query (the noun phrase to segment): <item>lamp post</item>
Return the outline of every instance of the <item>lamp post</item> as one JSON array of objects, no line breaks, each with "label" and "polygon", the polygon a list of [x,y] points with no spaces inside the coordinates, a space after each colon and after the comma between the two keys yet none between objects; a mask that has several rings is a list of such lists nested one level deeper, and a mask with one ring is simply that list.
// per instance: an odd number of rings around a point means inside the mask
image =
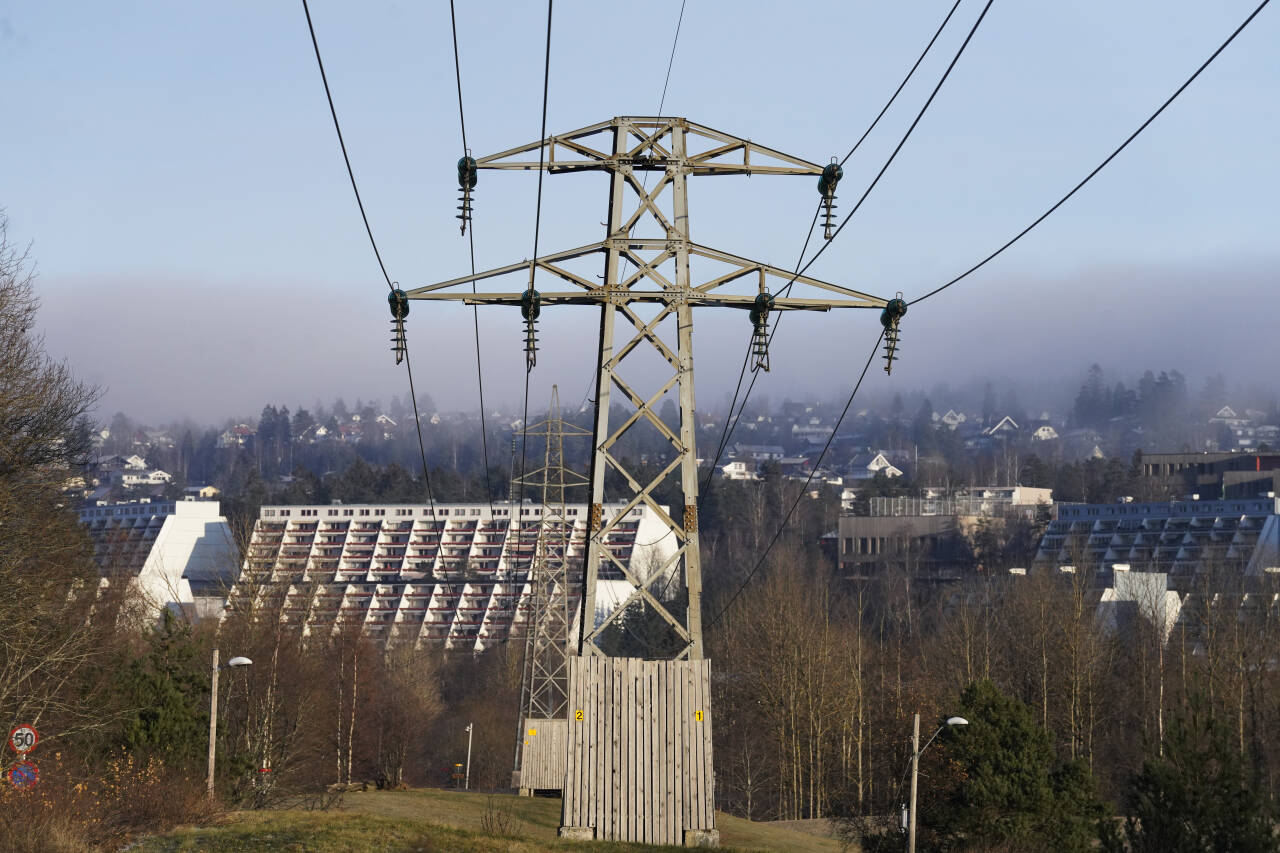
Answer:
[{"label": "lamp post", "polygon": [[[218,702],[219,655],[219,649],[214,648],[212,652],[211,675],[211,699],[208,750],[207,793],[211,800],[215,794],[215,757]],[[248,657],[237,656],[230,659],[225,666],[230,667],[238,667],[251,665],[252,661]]]},{"label": "lamp post", "polygon": [[468,745],[465,771],[464,790],[469,790],[469,770],[472,747],[473,728],[474,724],[470,722],[465,729],[468,734]]},{"label": "lamp post", "polygon": [[920,719],[919,713],[914,713],[913,725],[911,767],[911,778],[908,835],[908,853],[916,853],[916,816],[918,781],[918,764],[920,755],[944,729],[950,726],[959,726],[968,725],[968,721],[962,717],[954,716],[947,718],[943,725],[938,728],[923,747],[919,747]]}]

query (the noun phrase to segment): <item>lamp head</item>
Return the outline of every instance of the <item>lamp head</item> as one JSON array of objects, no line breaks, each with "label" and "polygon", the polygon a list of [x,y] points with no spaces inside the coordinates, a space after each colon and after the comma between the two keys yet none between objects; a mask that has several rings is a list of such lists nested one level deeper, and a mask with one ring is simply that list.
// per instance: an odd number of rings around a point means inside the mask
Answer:
[{"label": "lamp head", "polygon": [[239,667],[251,665],[253,663],[251,659],[243,656],[237,656],[230,659],[227,663],[227,667]]},{"label": "lamp head", "polygon": [[957,716],[948,717],[945,723],[948,726],[965,726],[969,724],[965,718]]}]

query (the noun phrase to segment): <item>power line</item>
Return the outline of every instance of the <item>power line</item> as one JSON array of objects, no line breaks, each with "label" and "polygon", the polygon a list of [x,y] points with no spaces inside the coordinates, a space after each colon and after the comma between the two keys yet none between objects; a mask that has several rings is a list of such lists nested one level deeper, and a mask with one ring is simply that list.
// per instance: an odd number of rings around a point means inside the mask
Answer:
[{"label": "power line", "polygon": [[456,23],[456,16],[454,0],[450,0],[450,11],[452,40],[455,63],[455,73],[456,79],[462,142],[464,154],[468,153],[462,91],[459,51]]},{"label": "power line", "polygon": [[874,345],[834,427],[808,476],[792,504],[766,548],[738,589],[720,611],[706,626],[707,630],[716,625],[732,606],[760,570],[772,549],[787,526],[799,503],[807,493],[813,478],[830,447],[859,390],[868,370],[878,351],[884,335],[883,330]]},{"label": "power line", "polygon": [[536,268],[540,231],[540,221],[545,153],[546,126],[549,86],[549,74],[551,47],[553,0],[548,0],[545,58],[544,63],[544,82],[540,136],[539,161],[537,193],[535,215],[535,226],[532,258]]},{"label": "power line", "polygon": [[350,181],[365,228],[382,273],[390,290],[394,290],[393,284],[381,257],[360,195],[341,129],[323,64],[307,1],[302,0],[304,11],[330,111]]},{"label": "power line", "polygon": [[903,136],[886,161],[847,216],[836,229],[832,236],[801,268],[784,288],[782,292],[789,292],[796,279],[806,271],[827,249],[864,203],[898,155],[922,119],[961,57],[984,19],[994,0],[987,0],[986,4],[961,45],[928,98]]},{"label": "power line", "polygon": [[[368,220],[342,134],[339,121],[324,68],[307,0],[302,0],[309,31],[335,129],[353,191],[373,250],[390,291],[394,294],[396,289],[385,267]],[[406,339],[402,343],[419,446],[424,482],[433,519],[436,515],[433,491],[431,487],[418,407],[412,374],[408,343]]]},{"label": "power line", "polygon": [[1234,40],[1271,1],[1264,0],[1255,9],[1171,96],[1167,99],[1117,148],[1067,193],[1029,225],[993,252],[959,275],[942,285],[907,303],[913,305],[937,294],[964,279],[998,256],[1035,228],[1070,199],[1144,131]]},{"label": "power line", "polygon": [[[915,73],[940,36],[962,1],[956,0],[922,51],[883,107],[841,161],[842,165],[849,160],[886,114]],[[715,467],[725,450],[759,376],[759,371],[754,372],[741,406],[735,417],[734,406],[740,393],[751,350],[749,343],[718,447],[703,487],[708,487],[714,474]],[[989,1],[980,16],[923,108],[870,186],[833,235],[832,240],[856,212],[887,169],[949,75],[990,6]],[[780,294],[789,293],[795,281],[825,249],[825,244],[807,264],[802,265],[804,254],[811,239],[821,207],[820,201],[793,276]],[[781,311],[770,332],[767,345],[771,345],[781,320]]]},{"label": "power line", "polygon": [[[674,35],[658,109],[655,115],[661,116],[664,107],[675,55],[682,24],[683,16],[685,10],[686,0],[682,0]],[[647,183],[651,173],[646,170],[642,183],[642,189],[647,190]],[[634,261],[628,258],[626,259],[635,265]]]},{"label": "power line", "polygon": [[676,27],[661,97],[657,115],[661,116],[668,87],[681,28],[685,7],[687,0],[682,0]]},{"label": "power line", "polygon": [[[752,350],[749,345],[743,361],[735,391],[730,404],[722,435],[717,446],[717,450],[701,488],[704,491],[708,489],[714,476],[715,468],[725,449],[737,421],[734,412]],[[820,201],[812,221],[797,263],[797,270],[803,261],[804,254],[811,240],[821,209]],[[753,371],[753,377],[742,406],[738,411],[739,419],[752,389],[759,374]]]},{"label": "power line", "polygon": [[960,4],[963,0],[956,0],[921,53],[884,106],[850,150],[841,161],[841,165],[848,161],[877,125],[880,120],[892,106],[898,96],[910,80],[943,31]]},{"label": "power line", "polygon": [[[1263,0],[1255,9],[1167,100],[1114,151],[1059,201],[1008,242],[961,275],[910,303],[914,304],[930,297],[963,279],[997,256],[1054,212],[1108,164],[1154,121],[1230,44],[1271,1]],[[838,420],[806,482],[769,545],[744,582],[717,616],[708,624],[708,628],[716,624],[734,603],[756,574],[787,524],[837,433],[883,337],[882,332]],[[904,137],[904,142],[941,86],[991,5],[989,0],[980,17],[923,109]],[[883,168],[854,209],[854,213],[883,173]],[[825,246],[810,260],[809,265],[825,250]],[[899,143],[889,161],[896,155],[903,143]],[[847,217],[835,234],[849,221]]]},{"label": "power line", "polygon": [[[544,168],[547,113],[549,86],[549,74],[552,38],[553,0],[548,0],[545,58],[544,63],[544,81],[539,150],[539,161],[533,249],[530,271],[530,290],[533,286],[537,263]],[[527,434],[521,441],[521,483],[519,495],[519,506],[523,506],[527,451]],[[527,430],[529,385],[531,365],[527,365],[524,387],[524,397],[521,424],[522,430]]]},{"label": "power line", "polygon": [[[480,332],[478,318],[478,305],[473,305],[473,320],[478,391],[479,395],[483,469],[486,498],[491,508],[491,518],[495,517],[487,442],[487,427],[484,398]],[[454,0],[450,0],[450,15],[462,143],[464,157],[469,155],[466,133],[460,65],[460,54],[457,36],[456,17]],[[474,238],[474,221],[470,221],[471,227],[468,231],[473,294],[478,292],[474,278],[476,272]]]}]

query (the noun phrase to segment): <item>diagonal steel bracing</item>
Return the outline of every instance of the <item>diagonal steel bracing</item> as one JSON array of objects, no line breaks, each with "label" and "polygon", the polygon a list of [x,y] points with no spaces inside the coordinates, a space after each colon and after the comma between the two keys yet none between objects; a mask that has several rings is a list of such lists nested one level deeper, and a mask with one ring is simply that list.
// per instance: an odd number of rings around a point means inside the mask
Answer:
[{"label": "diagonal steel bracing", "polygon": [[[573,652],[570,646],[572,616],[569,591],[572,584],[569,562],[570,545],[574,523],[566,513],[566,489],[586,486],[587,478],[565,467],[563,443],[566,436],[590,436],[589,432],[561,419],[557,389],[554,385],[547,420],[523,429],[524,438],[541,437],[545,442],[543,466],[519,477],[524,485],[542,490],[542,506],[536,550],[529,574],[531,608],[526,630],[525,666],[522,681],[522,726],[528,719],[566,719],[568,700],[568,658]],[[521,752],[517,746],[516,771],[520,770]],[[513,524],[524,524],[520,517],[513,513]]]},{"label": "diagonal steel bracing", "polygon": [[[457,292],[456,287],[523,271],[529,281],[539,272],[569,286],[539,293],[540,305],[598,305],[599,335],[587,553],[581,577],[584,591],[577,653],[603,656],[605,632],[622,627],[630,606],[641,603],[670,629],[674,650],[658,655],[678,659],[700,659],[703,655],[701,620],[701,573],[698,532],[692,318],[694,307],[753,308],[760,293],[770,297],[769,310],[827,310],[846,307],[884,308],[886,299],[694,243],[690,236],[687,185],[689,176],[770,174],[819,177],[822,166],[681,118],[620,117],[477,159],[480,169],[528,170],[542,167],[553,173],[603,171],[609,175],[608,219],[604,238],[598,242],[408,291],[409,298],[482,304],[521,305],[522,292]],[[642,504],[654,510],[673,549],[656,568],[619,560],[606,546],[610,532],[625,521],[628,510]],[[657,430],[674,455],[654,476],[642,475],[618,452],[624,437],[642,425]],[[631,587],[621,607],[597,614],[598,573],[605,565],[616,569]],[[643,392],[630,360],[638,352],[653,352],[670,371],[650,394]],[[606,473],[612,471],[626,487],[627,510],[603,519]],[[665,511],[653,494],[672,476],[678,476],[682,503]],[[603,255],[604,274],[600,282],[572,270],[570,265],[592,255]],[[669,393],[678,396],[680,420],[676,429],[662,420],[655,409]],[[661,601],[652,588],[658,578],[669,578],[676,594]],[[629,405],[631,413],[615,425],[610,422],[612,403]],[[639,172],[658,172],[658,180],[647,190]],[[636,309],[646,304],[656,306],[649,318]],[[787,297],[773,295],[794,280]],[[640,236],[642,226],[663,236]],[[683,601],[682,612],[671,612],[674,601]]]}]

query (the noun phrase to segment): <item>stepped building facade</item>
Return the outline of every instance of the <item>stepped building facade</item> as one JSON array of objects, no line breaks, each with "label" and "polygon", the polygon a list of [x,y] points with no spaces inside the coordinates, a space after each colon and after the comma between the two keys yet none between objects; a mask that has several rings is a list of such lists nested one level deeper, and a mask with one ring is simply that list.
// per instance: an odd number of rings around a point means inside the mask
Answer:
[{"label": "stepped building facade", "polygon": [[[568,541],[570,611],[576,612],[581,600],[581,566],[584,558],[588,508],[585,504],[568,504],[563,517],[544,519],[541,504],[503,502],[492,503],[263,506],[256,522],[241,572],[228,601],[228,611],[250,613],[254,619],[271,618],[318,637],[350,629],[381,643],[444,644],[447,648],[482,650],[524,634],[531,606],[529,573],[539,549],[556,550],[556,542]],[[674,546],[663,541],[666,530],[653,507],[607,504],[600,509],[606,523],[625,512],[610,528],[604,543],[614,559],[643,578],[663,569]],[[616,565],[606,562],[597,573],[598,620],[605,618],[631,588]]]},{"label": "stepped building facade", "polygon": [[1035,561],[1037,566],[1053,567],[1067,565],[1104,570],[1118,563],[1138,571],[1168,573],[1173,587],[1207,569],[1225,569],[1242,576],[1258,576],[1273,573],[1280,562],[1280,500],[1270,497],[1207,500],[1196,497],[1185,500],[1140,503],[1127,501],[1110,504],[1058,504],[1057,518],[1050,522],[1041,541]]},{"label": "stepped building facade", "polygon": [[156,620],[165,608],[190,619],[219,616],[236,575],[238,558],[231,531],[217,501],[194,500],[152,501],[145,499],[115,503],[100,503],[78,510],[79,520],[94,545],[94,558],[103,576],[103,584],[126,580]]}]

